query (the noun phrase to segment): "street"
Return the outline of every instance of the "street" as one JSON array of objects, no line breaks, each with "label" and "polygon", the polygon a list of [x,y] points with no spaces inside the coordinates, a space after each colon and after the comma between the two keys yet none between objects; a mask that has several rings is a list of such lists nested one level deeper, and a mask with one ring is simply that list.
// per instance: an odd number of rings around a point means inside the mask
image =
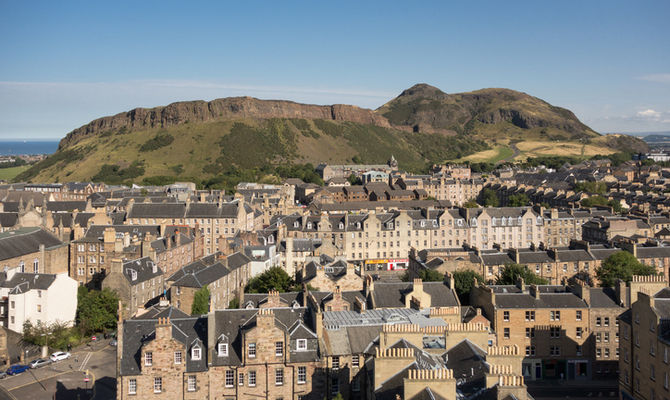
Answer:
[{"label": "street", "polygon": [[[14,376],[9,376],[0,381],[0,400],[10,399],[14,400],[19,399],[36,400],[40,399],[73,400],[104,399],[115,398],[116,374],[116,347],[110,346],[108,340],[102,340],[94,344],[81,346],[73,350],[71,358],[36,369],[31,369],[21,374]],[[85,376],[88,370],[89,375]]]},{"label": "street", "polygon": [[605,381],[571,382],[560,381],[554,382],[526,382],[529,394],[536,400],[564,398],[575,399],[612,398],[618,398],[618,390],[617,381]]}]

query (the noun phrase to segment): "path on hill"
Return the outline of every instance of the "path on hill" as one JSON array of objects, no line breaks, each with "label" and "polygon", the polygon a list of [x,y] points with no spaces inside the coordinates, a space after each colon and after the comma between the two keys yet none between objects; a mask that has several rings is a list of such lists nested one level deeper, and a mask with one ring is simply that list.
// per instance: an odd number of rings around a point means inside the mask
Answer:
[{"label": "path on hill", "polygon": [[518,148],[515,144],[510,144],[509,147],[513,150],[513,154],[512,155],[501,160],[496,163],[496,164],[500,164],[505,163],[511,161],[520,154],[520,150]]}]

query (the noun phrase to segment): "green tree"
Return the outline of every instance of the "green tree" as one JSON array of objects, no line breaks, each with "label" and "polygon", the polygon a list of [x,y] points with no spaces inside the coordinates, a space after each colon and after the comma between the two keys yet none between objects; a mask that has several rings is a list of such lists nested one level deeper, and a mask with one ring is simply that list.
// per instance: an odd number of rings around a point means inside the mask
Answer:
[{"label": "green tree", "polygon": [[499,203],[499,201],[497,195],[495,191],[489,188],[484,188],[481,193],[482,205],[486,207],[498,207]]},{"label": "green tree", "polygon": [[602,286],[611,287],[615,285],[617,280],[620,279],[626,282],[630,282],[633,275],[656,275],[654,267],[643,264],[631,253],[622,250],[610,255],[596,270],[596,276],[600,281]]},{"label": "green tree", "polygon": [[245,288],[245,292],[250,293],[266,293],[272,290],[276,290],[280,292],[286,292],[290,290],[295,283],[293,279],[280,267],[274,267],[251,279]]},{"label": "green tree", "polygon": [[361,179],[354,174],[350,174],[348,178],[347,177],[348,182],[352,185],[362,185],[362,183]]},{"label": "green tree", "polygon": [[[440,282],[444,280],[444,274],[441,273],[435,270],[427,269],[421,269],[418,274],[420,279],[424,282]],[[401,277],[402,281],[406,282],[410,281],[410,277],[409,272],[405,272]]]},{"label": "green tree", "polygon": [[469,304],[469,295],[474,285],[474,280],[476,279],[480,282],[484,282],[485,278],[476,272],[471,270],[464,269],[455,271],[453,275],[454,279],[455,287],[456,292],[462,304]]},{"label": "green tree", "polygon": [[240,307],[239,299],[236,297],[235,297],[231,300],[230,301],[228,307],[228,309],[239,309]]},{"label": "green tree", "polygon": [[532,284],[543,285],[548,284],[547,280],[538,276],[527,268],[526,266],[514,263],[512,263],[505,266],[500,272],[496,280],[496,284],[501,285],[515,285],[519,277],[523,278],[524,282],[527,284]]},{"label": "green tree", "polygon": [[470,199],[472,200],[468,200],[465,204],[464,202],[463,207],[468,208],[478,208],[479,206],[475,200],[474,199]]},{"label": "green tree", "polygon": [[206,285],[195,292],[192,305],[191,315],[198,315],[207,314],[209,311],[209,305],[210,291]]},{"label": "green tree", "polygon": [[519,194],[515,194],[510,196],[509,199],[509,206],[512,207],[518,207],[527,206],[530,204],[530,200],[526,194],[521,193]]},{"label": "green tree", "polygon": [[76,320],[77,324],[82,330],[83,333],[88,334],[97,332],[101,332],[107,329],[116,329],[119,297],[116,293],[108,288],[101,290],[89,290],[84,286],[78,287],[77,299],[78,299]]}]

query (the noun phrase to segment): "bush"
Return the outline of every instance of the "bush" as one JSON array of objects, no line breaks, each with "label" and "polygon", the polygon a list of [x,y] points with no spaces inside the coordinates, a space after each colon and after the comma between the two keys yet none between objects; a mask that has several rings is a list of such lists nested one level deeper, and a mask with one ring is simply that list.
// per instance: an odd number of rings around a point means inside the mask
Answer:
[{"label": "bush", "polygon": [[210,292],[206,284],[197,291],[194,295],[193,303],[192,304],[191,315],[201,315],[209,313],[209,306]]},{"label": "bush", "polygon": [[174,141],[174,137],[172,135],[164,133],[159,133],[154,137],[143,144],[139,149],[140,152],[147,152],[156,150],[160,148],[165,147],[169,145]]},{"label": "bush", "polygon": [[245,293],[267,293],[271,290],[276,290],[280,292],[287,292],[294,288],[295,282],[281,267],[273,267],[250,280],[245,289]]},{"label": "bush", "polygon": [[39,346],[46,345],[53,349],[66,350],[69,346],[75,346],[82,342],[84,338],[79,329],[72,327],[68,327],[66,323],[62,322],[56,322],[48,325],[41,321],[34,325],[30,320],[23,323],[23,341],[29,343]]},{"label": "bush", "polygon": [[632,275],[656,275],[655,268],[641,263],[633,254],[622,250],[611,255],[603,261],[602,265],[596,269],[596,275],[600,281],[602,286],[611,287],[615,285],[618,279],[628,282],[632,280]]},{"label": "bush", "polygon": [[77,325],[85,335],[97,332],[116,329],[118,316],[117,315],[119,298],[115,292],[107,288],[101,290],[88,290],[84,285],[78,288],[77,298],[78,302],[76,319]]},{"label": "bush", "polygon": [[469,295],[474,285],[474,280],[476,279],[480,282],[484,282],[485,280],[483,276],[474,271],[470,270],[458,270],[453,273],[455,288],[456,292],[460,300],[462,305],[469,304]]},{"label": "bush", "polygon": [[549,284],[547,280],[538,276],[527,268],[527,266],[514,263],[505,266],[500,272],[496,280],[496,285],[515,285],[517,282],[519,277],[523,278],[525,284],[529,284],[544,285]]}]

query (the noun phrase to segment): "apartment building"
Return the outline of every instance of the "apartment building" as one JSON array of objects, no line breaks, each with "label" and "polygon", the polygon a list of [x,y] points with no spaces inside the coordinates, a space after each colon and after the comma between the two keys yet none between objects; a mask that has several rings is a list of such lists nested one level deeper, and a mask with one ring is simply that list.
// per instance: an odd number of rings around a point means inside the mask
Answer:
[{"label": "apartment building", "polygon": [[620,335],[619,382],[620,398],[625,399],[662,400],[670,399],[670,290],[667,286],[667,281],[661,277],[634,277],[630,290],[630,299],[632,303],[629,310],[620,316]]},{"label": "apartment building", "polygon": [[164,294],[165,290],[164,281],[164,273],[150,257],[144,257],[135,260],[127,261],[119,259],[113,259],[111,262],[111,269],[102,282],[102,289],[108,288],[117,292],[123,307],[120,311],[124,317],[129,317],[134,315],[148,307]]},{"label": "apartment building", "polygon": [[58,274],[67,272],[68,258],[68,246],[46,230],[36,227],[27,227],[0,233],[0,265],[5,272],[13,270],[22,273],[37,273]]}]

